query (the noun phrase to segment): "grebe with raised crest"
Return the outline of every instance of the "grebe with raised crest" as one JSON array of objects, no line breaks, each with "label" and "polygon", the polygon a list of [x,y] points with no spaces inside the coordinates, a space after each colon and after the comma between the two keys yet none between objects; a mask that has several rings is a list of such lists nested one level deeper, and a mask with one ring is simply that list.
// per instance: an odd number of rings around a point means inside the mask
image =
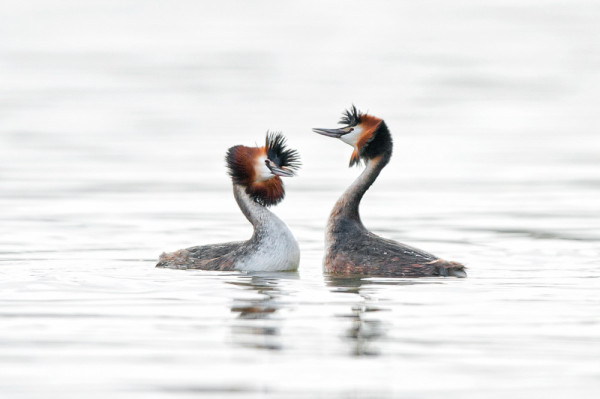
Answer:
[{"label": "grebe with raised crest", "polygon": [[254,228],[253,236],[247,241],[199,246],[161,254],[157,267],[230,271],[294,271],[299,267],[300,252],[297,242],[286,224],[267,208],[280,202],[286,195],[281,177],[292,177],[300,166],[299,156],[296,150],[286,148],[286,140],[282,134],[268,132],[264,147],[248,147],[239,145],[230,148],[226,155],[226,162],[233,185],[233,191],[236,202],[245,216]]},{"label": "grebe with raised crest", "polygon": [[324,269],[326,273],[400,277],[446,276],[466,277],[465,266],[459,263],[443,260],[427,252],[375,235],[364,227],[359,214],[359,205],[362,198],[391,158],[393,145],[390,133],[384,121],[374,116],[359,112],[354,105],[345,112],[340,122],[344,127],[337,129],[312,129],[319,134],[336,138],[352,146],[354,150],[350,159],[350,166],[360,164],[361,159],[366,165],[363,172],[347,189],[337,201],[329,217],[325,235]]}]

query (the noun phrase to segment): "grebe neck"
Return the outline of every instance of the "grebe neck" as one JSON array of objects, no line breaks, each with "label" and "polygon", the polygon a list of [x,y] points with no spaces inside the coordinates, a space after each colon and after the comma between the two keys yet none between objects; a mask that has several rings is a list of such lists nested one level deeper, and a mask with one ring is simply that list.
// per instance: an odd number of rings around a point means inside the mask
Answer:
[{"label": "grebe neck", "polygon": [[243,251],[237,254],[234,269],[248,271],[286,271],[297,270],[300,258],[300,251],[297,243],[293,235],[285,223],[269,210],[252,199],[246,192],[244,186],[234,184],[233,187],[235,199],[245,216],[254,227],[253,236],[243,245]]},{"label": "grebe neck", "polygon": [[246,192],[244,187],[237,184],[233,184],[234,197],[239,207],[244,215],[253,226],[255,231],[265,229],[272,227],[273,222],[278,223],[276,222],[282,223],[279,218],[265,207],[252,199]]},{"label": "grebe neck", "polygon": [[335,204],[331,214],[331,218],[335,218],[340,217],[353,219],[360,222],[359,207],[361,201],[364,195],[377,178],[382,170],[387,164],[391,157],[391,153],[387,152],[371,159],[367,160],[365,169],[345,191]]}]

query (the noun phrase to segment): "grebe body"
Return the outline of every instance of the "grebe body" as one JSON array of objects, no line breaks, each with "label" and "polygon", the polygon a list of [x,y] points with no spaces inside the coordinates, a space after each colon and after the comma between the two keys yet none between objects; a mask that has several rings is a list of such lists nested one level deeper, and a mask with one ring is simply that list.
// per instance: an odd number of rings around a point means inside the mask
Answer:
[{"label": "grebe body", "polygon": [[291,177],[299,166],[299,156],[295,150],[286,149],[284,136],[277,134],[268,134],[264,147],[252,147],[236,146],[229,149],[226,157],[226,161],[233,184],[234,197],[242,212],[254,228],[253,236],[247,241],[197,246],[160,255],[157,267],[230,271],[293,271],[299,268],[300,251],[295,238],[285,223],[267,208],[280,202],[285,196],[284,187],[280,177]]},{"label": "grebe body", "polygon": [[364,161],[366,168],[337,201],[329,217],[325,235],[325,252],[323,264],[325,272],[335,274],[349,274],[379,276],[403,277],[446,276],[467,277],[463,265],[457,262],[445,261],[430,253],[376,235],[365,228],[358,213],[361,199],[391,159],[393,144],[391,135],[384,121],[376,117],[358,112],[353,105],[350,110],[346,111],[340,122],[345,127],[338,129],[312,129],[317,133],[330,137],[338,138],[354,148],[350,161],[350,167]]}]

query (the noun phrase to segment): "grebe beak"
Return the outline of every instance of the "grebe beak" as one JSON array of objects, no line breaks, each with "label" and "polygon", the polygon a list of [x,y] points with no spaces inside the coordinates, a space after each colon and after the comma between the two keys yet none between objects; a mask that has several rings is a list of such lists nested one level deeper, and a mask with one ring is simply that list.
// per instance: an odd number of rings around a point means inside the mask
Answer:
[{"label": "grebe beak", "polygon": [[265,164],[274,175],[284,177],[290,177],[294,176],[294,173],[290,171],[277,167],[273,162],[269,160],[265,160]]},{"label": "grebe beak", "polygon": [[332,129],[312,128],[313,132],[329,137],[338,138],[342,137],[342,136],[351,132],[354,130],[352,127],[347,127],[343,128],[337,129]]}]

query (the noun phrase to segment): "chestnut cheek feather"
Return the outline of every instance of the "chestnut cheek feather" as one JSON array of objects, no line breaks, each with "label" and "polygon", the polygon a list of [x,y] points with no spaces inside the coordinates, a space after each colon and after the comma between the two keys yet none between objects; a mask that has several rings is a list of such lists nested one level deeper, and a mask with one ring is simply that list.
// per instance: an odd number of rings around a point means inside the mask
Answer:
[{"label": "chestnut cheek feather", "polygon": [[246,186],[250,185],[256,180],[257,174],[256,167],[255,167],[257,159],[264,155],[265,151],[264,148],[249,147],[241,146],[236,146],[231,148],[230,148],[226,157],[227,165],[229,169],[229,173],[234,183]]},{"label": "chestnut cheek feather", "polygon": [[226,158],[230,174],[234,183],[245,186],[247,194],[256,202],[264,206],[270,206],[278,203],[285,197],[285,192],[282,180],[279,176],[274,176],[262,181],[260,168],[264,166],[264,160],[260,160],[266,157],[266,147],[257,148],[253,147],[237,146],[230,149]]},{"label": "chestnut cheek feather", "polygon": [[267,206],[274,205],[280,202],[285,197],[285,193],[282,180],[277,175],[271,179],[254,183],[250,185],[246,188],[246,191],[254,200],[262,205]]},{"label": "chestnut cheek feather", "polygon": [[358,149],[355,148],[351,156],[349,165],[352,166],[353,166],[358,163],[359,163],[360,159],[359,153]]},{"label": "chestnut cheek feather", "polygon": [[362,116],[362,121],[361,125],[363,132],[357,143],[357,147],[359,151],[373,138],[373,134],[377,129],[382,120],[378,118],[366,114]]}]

